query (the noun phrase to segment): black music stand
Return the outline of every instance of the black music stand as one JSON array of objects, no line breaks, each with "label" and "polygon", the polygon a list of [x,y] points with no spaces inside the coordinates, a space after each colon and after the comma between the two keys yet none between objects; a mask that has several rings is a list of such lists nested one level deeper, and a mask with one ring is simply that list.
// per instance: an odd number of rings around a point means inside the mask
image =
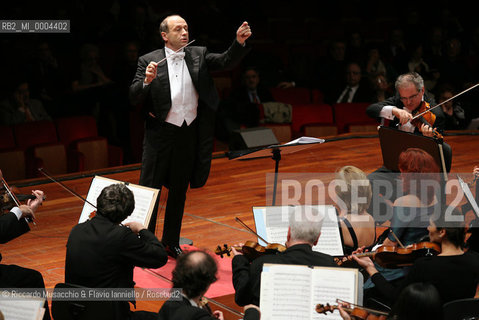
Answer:
[{"label": "black music stand", "polygon": [[283,154],[288,154],[292,153],[309,148],[311,145],[318,144],[325,142],[324,139],[311,138],[307,137],[303,137],[281,145],[272,145],[263,147],[244,150],[234,151],[227,152],[226,154],[230,160],[247,160],[259,158],[271,157],[275,162],[275,172],[273,188],[273,196],[272,205],[275,205],[276,198],[277,180],[279,168],[279,162],[281,159],[281,153],[284,149]]},{"label": "black music stand", "polygon": [[440,169],[444,174],[444,180],[447,181],[447,173],[451,163],[446,163],[442,143],[433,138],[402,131],[392,128],[381,126],[378,131],[384,167],[394,172],[399,172],[398,163],[399,155],[405,150],[409,148],[418,148],[423,150],[432,156]]}]

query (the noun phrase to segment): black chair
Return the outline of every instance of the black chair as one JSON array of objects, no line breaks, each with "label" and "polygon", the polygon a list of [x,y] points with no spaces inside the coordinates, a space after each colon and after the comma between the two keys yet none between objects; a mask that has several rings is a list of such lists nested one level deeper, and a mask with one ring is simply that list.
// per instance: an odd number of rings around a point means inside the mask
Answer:
[{"label": "black chair", "polygon": [[[80,295],[81,292],[88,292],[89,288],[67,283],[58,283],[54,289],[51,311],[52,309],[52,316],[54,320],[94,320],[98,319],[107,320],[114,320],[116,313],[116,305],[114,301],[88,301],[85,299],[74,300],[66,297],[74,296],[73,293],[75,292]],[[72,289],[72,294],[68,295],[64,294],[68,289]]]},{"label": "black chair", "polygon": [[445,320],[470,320],[479,319],[479,298],[469,298],[465,299],[461,299],[452,301],[445,303],[443,307],[444,317]]}]

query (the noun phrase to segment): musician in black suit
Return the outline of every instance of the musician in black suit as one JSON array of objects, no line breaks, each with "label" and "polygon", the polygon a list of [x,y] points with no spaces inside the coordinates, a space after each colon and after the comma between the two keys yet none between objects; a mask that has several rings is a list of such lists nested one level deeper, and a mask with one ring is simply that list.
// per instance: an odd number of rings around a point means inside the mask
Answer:
[{"label": "musician in black suit", "polygon": [[[104,188],[97,199],[97,212],[95,217],[73,227],[68,239],[65,266],[65,282],[72,284],[90,288],[134,288],[133,273],[134,267],[158,268],[167,263],[167,254],[159,240],[139,222],[130,222],[123,225],[119,224],[133,212],[135,204],[133,194],[124,184],[114,184]],[[126,301],[119,301],[116,307],[116,319],[152,319],[155,315],[149,315],[144,312],[130,312],[130,304]]]},{"label": "musician in black suit", "polygon": [[[32,192],[36,199],[29,199],[26,205],[15,206],[7,213],[0,216],[0,243],[4,244],[30,231],[30,227],[28,226],[27,219],[34,219],[37,208],[42,204],[44,196],[43,191],[35,190]],[[15,265],[10,265],[0,264],[0,288],[37,288],[44,292],[45,286],[41,273],[35,270],[22,267]],[[50,314],[47,301],[44,306],[46,310],[43,319],[50,319]],[[0,253],[0,260],[2,258]]]},{"label": "musician in black suit", "polygon": [[[429,111],[435,116],[435,120],[433,124],[421,124],[418,128],[411,123],[413,113],[421,107],[423,102],[427,102],[433,108],[436,104],[434,98],[429,95],[425,90],[423,78],[417,72],[410,72],[399,76],[395,82],[396,94],[383,101],[372,104],[368,107],[366,111],[369,116],[378,120],[384,125],[386,121],[389,121],[388,127],[397,128],[402,131],[413,133],[429,137],[434,137],[433,127],[440,134],[444,132],[445,120],[443,112],[440,108],[436,108]],[[393,203],[398,195],[396,187],[399,173],[393,172],[385,167],[381,167],[368,175],[373,189],[373,196],[370,207],[367,211],[374,215],[377,221],[383,221],[378,215],[385,212],[384,208],[380,208],[380,203],[383,203],[383,199],[378,196],[379,192],[383,195],[390,194],[389,200]],[[446,171],[449,172],[452,160],[452,148],[446,143],[441,141],[444,157]],[[389,190],[379,188],[380,180],[393,188]]]},{"label": "musician in black suit", "polygon": [[[188,185],[193,188],[203,187],[209,175],[213,146],[215,112],[220,101],[210,72],[234,67],[249,50],[245,45],[245,41],[252,33],[246,21],[237,30],[236,39],[224,53],[219,54],[209,53],[206,47],[188,46],[182,49],[189,41],[188,25],[184,19],[176,14],[165,18],[159,27],[166,48],[156,50],[139,58],[137,72],[130,88],[130,98],[134,104],[142,103],[146,116],[140,184],[149,187],[160,188],[164,186],[169,189],[163,229],[162,241],[166,246],[169,255],[175,258],[182,253],[179,244],[181,225]],[[155,207],[149,229],[155,231],[157,211]],[[157,63],[166,57],[166,61]]]},{"label": "musician in black suit", "polygon": [[249,304],[259,305],[261,274],[264,263],[285,264],[337,267],[332,256],[311,250],[317,244],[320,236],[323,218],[322,214],[299,209],[291,214],[289,218],[289,226],[286,245],[287,249],[282,253],[262,255],[251,262],[241,253],[233,248],[234,257],[232,261],[233,285],[235,289],[235,300],[238,305],[243,306]]},{"label": "musician in black suit", "polygon": [[[181,297],[173,297],[164,303],[159,312],[158,320],[186,320],[193,319],[197,320],[201,319],[208,320],[218,319],[223,320],[224,318],[221,311],[216,311],[212,312],[208,304],[205,304],[201,299],[212,283],[216,281],[217,266],[216,262],[208,253],[201,251],[191,251],[180,256],[172,273],[173,288],[181,288],[182,292]],[[250,305],[245,307],[245,314],[244,319],[247,320],[259,319],[259,309],[255,306]]]}]

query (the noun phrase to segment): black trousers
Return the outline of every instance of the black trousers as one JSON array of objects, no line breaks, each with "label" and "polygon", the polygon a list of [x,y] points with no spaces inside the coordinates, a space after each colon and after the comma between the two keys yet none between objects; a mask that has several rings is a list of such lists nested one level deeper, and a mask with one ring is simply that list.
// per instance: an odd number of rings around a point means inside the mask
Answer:
[{"label": "black trousers", "polygon": [[[188,186],[192,175],[197,153],[197,120],[193,121],[189,126],[185,123],[180,127],[151,118],[146,121],[143,148],[142,168],[140,178],[140,185],[160,189],[165,186],[168,190],[168,195],[163,228],[162,241],[165,245],[175,246],[179,245],[181,226]],[[150,231],[155,232],[158,210],[159,196],[148,227]]]}]

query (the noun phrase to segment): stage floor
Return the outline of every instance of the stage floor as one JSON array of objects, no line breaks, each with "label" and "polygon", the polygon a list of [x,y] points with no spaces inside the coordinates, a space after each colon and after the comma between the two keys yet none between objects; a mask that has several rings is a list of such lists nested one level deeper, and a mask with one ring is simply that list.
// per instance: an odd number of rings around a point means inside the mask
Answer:
[{"label": "stage floor", "polygon": [[[270,158],[261,158],[249,160],[230,160],[218,153],[213,160],[209,180],[204,188],[188,190],[181,236],[192,240],[195,247],[208,249],[213,251],[217,245],[232,244],[256,239],[235,221],[236,216],[254,229],[252,207],[271,205],[271,191],[275,162]],[[30,193],[32,189],[40,189],[45,192],[47,199],[37,213],[37,221],[30,232],[2,246],[3,264],[14,264],[38,270],[43,274],[46,286],[52,288],[56,283],[64,281],[65,246],[70,230],[78,221],[84,203],[57,184],[41,179],[34,179],[8,183],[18,186],[21,193]],[[355,165],[368,174],[382,165],[382,158],[377,134],[373,132],[362,136],[345,135],[327,138],[327,143],[313,145],[306,149],[293,153],[283,154],[279,164],[279,174],[306,174],[310,176],[333,177],[335,170],[345,165]],[[445,141],[452,146],[453,156],[451,173],[468,174],[467,179],[471,178],[474,165],[479,165],[479,136],[477,130],[474,135],[461,134],[446,136]],[[138,184],[141,166],[137,164],[92,172],[87,172],[58,177],[66,185],[85,198],[91,181],[95,174],[118,180]],[[165,193],[160,198],[160,214],[157,225],[157,235],[161,236],[165,198]],[[139,308],[157,311],[162,304],[140,304]]]}]

